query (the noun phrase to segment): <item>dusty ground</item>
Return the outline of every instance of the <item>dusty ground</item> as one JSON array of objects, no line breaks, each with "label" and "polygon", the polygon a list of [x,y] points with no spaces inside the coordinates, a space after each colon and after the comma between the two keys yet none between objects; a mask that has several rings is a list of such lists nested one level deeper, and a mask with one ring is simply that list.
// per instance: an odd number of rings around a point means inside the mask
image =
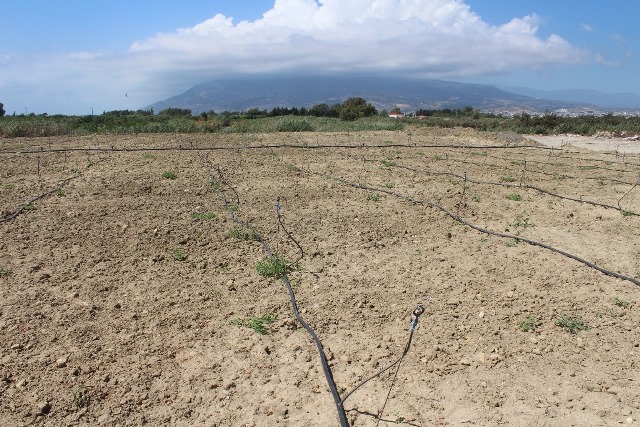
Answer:
[{"label": "dusty ground", "polygon": [[596,151],[603,151],[615,153],[619,155],[636,155],[640,154],[640,142],[637,135],[625,138],[606,136],[591,136],[569,135],[529,135],[528,138],[547,146],[557,148],[567,146],[565,145]]},{"label": "dusty ground", "polygon": [[[407,340],[411,313],[419,302],[427,308],[400,369],[379,425],[576,426],[640,425],[640,324],[640,288],[629,281],[612,278],[582,264],[542,248],[483,234],[457,223],[438,210],[408,202],[381,191],[365,191],[314,173],[324,173],[441,204],[476,225],[539,240],[624,275],[640,277],[640,216],[640,186],[633,188],[640,171],[640,157],[582,151],[573,147],[550,151],[528,141],[530,148],[511,148],[520,138],[508,135],[491,136],[456,129],[346,134],[212,135],[172,135],[0,140],[0,219],[77,171],[83,174],[0,227],[0,420],[1,426],[174,426],[338,426],[338,419],[312,340],[294,320],[283,282],[258,275],[255,265],[266,257],[259,243],[229,236],[234,227],[196,151],[45,152],[51,148],[229,147],[208,153],[210,161],[220,167],[228,184],[222,187],[232,200],[231,185],[240,197],[236,215],[251,222],[276,252],[294,260],[298,251],[276,227],[275,197],[282,196],[284,222],[303,248],[302,271],[291,273],[301,311],[322,339],[338,387],[343,393],[399,356]],[[390,372],[362,387],[345,403],[352,426],[374,426],[392,381]],[[244,149],[246,145],[286,143],[351,144],[360,148],[293,149]],[[417,144],[509,145],[502,149],[406,147],[367,148],[372,144],[408,143]],[[265,336],[238,322],[266,314],[278,316]],[[591,327],[575,334],[556,324],[562,315],[577,317]],[[567,200],[520,186],[534,185],[560,195],[622,207],[624,211]],[[41,147],[41,154],[8,154]],[[534,331],[522,331],[529,316]],[[176,179],[162,178],[165,172],[175,172]],[[445,173],[467,174],[467,181]]]}]

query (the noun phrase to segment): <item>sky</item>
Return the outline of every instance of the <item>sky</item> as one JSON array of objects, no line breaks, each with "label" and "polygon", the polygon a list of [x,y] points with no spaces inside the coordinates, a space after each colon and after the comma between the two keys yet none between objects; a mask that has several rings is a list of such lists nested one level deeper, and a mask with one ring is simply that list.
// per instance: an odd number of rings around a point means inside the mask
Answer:
[{"label": "sky", "polygon": [[121,109],[136,109],[181,93],[199,83],[241,74],[367,74],[372,73],[551,90],[562,89],[589,89],[612,93],[628,92],[640,94],[640,25],[636,24],[640,11],[639,0],[617,0],[613,2],[578,0],[192,0],[180,2],[174,0],[0,0],[0,101],[8,113],[88,114]]}]

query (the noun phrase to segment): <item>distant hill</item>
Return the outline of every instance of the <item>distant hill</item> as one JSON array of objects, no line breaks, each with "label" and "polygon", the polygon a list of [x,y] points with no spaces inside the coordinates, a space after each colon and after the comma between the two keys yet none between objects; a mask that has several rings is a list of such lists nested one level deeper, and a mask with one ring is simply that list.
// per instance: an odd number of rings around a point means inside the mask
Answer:
[{"label": "distant hill", "polygon": [[505,90],[514,93],[531,97],[553,100],[560,100],[595,105],[603,108],[614,109],[622,109],[626,108],[636,110],[640,109],[640,95],[629,93],[608,93],[592,90],[585,90],[581,89],[575,90],[540,90],[521,87],[499,86]]},{"label": "distant hill", "polygon": [[265,109],[269,110],[275,107],[308,107],[322,103],[330,104],[340,103],[350,97],[356,96],[364,98],[381,110],[398,106],[404,111],[414,111],[421,108],[430,109],[455,108],[469,106],[483,110],[502,111],[520,111],[524,110],[551,111],[561,108],[594,108],[593,104],[542,99],[510,92],[490,85],[470,84],[439,80],[413,80],[404,78],[361,76],[310,76],[261,76],[221,79],[199,84],[181,94],[145,107],[152,108],[157,112],[170,107],[191,109],[194,113],[210,111],[242,111],[252,108]]}]

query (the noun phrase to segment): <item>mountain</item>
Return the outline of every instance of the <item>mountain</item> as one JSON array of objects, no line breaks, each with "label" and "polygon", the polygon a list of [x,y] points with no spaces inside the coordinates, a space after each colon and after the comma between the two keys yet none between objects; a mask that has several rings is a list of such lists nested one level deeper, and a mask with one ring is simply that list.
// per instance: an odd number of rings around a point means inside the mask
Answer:
[{"label": "mountain", "polygon": [[531,97],[552,100],[558,100],[569,101],[579,103],[590,104],[609,109],[640,109],[640,95],[629,93],[608,93],[592,90],[576,89],[578,90],[540,90],[522,87],[498,86],[502,89],[514,93]]},{"label": "mountain", "polygon": [[362,97],[380,109],[390,109],[398,105],[403,111],[414,111],[421,108],[428,109],[456,108],[466,106],[493,111],[551,111],[561,108],[574,109],[595,107],[586,103],[544,99],[513,93],[490,85],[470,84],[439,80],[415,80],[403,78],[372,76],[298,76],[258,76],[221,79],[199,84],[181,94],[145,107],[160,111],[170,107],[191,109],[195,114],[212,110],[216,112],[229,111],[244,111],[251,108],[270,109],[277,107],[308,107],[322,103],[330,104],[340,103],[350,97]]}]

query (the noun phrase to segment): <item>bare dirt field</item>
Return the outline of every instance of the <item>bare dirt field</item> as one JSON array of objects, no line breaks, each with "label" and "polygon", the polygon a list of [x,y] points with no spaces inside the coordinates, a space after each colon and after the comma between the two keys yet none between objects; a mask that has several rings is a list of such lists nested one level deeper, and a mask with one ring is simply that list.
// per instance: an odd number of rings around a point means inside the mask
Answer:
[{"label": "bare dirt field", "polygon": [[[313,341],[295,319],[283,280],[258,274],[256,265],[267,258],[262,246],[230,219],[229,212],[250,223],[275,253],[295,262],[300,251],[278,224],[276,205],[280,195],[280,219],[304,251],[299,268],[289,273],[302,316],[316,330],[341,396],[403,355],[415,306],[425,306],[409,351],[400,364],[364,385],[343,403],[351,426],[591,426],[640,425],[640,281],[640,192],[638,155],[594,152],[567,146],[553,150],[515,135],[494,135],[459,129],[412,129],[407,131],[317,134],[104,136],[0,140],[0,426],[339,426],[338,414]],[[265,336],[251,328],[259,317],[268,321]],[[520,237],[545,244],[566,254],[523,242]],[[575,255],[603,269],[604,273],[566,255]],[[73,148],[107,149],[103,151],[50,151]],[[513,237],[502,237],[478,231],[474,226]]]}]

